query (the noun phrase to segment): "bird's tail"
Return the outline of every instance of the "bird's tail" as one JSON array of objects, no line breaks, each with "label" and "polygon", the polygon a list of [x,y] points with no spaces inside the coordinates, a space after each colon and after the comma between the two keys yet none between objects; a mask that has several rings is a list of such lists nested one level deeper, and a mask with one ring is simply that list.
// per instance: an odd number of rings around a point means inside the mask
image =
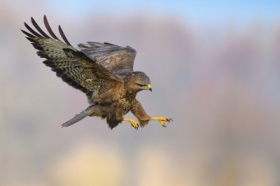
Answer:
[{"label": "bird's tail", "polygon": [[93,110],[94,105],[92,105],[90,106],[79,114],[78,114],[73,118],[70,120],[66,122],[61,125],[61,128],[67,127],[74,124],[88,116],[94,112],[94,108]]}]

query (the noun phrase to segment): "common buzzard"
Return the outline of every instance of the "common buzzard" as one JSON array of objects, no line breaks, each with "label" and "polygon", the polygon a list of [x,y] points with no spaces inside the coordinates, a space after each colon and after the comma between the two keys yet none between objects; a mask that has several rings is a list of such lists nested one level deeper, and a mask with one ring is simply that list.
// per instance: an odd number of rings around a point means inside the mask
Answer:
[{"label": "common buzzard", "polygon": [[61,127],[67,127],[75,123],[88,116],[98,116],[106,120],[111,130],[123,121],[129,122],[137,130],[139,126],[135,120],[124,117],[130,110],[139,121],[141,127],[147,125],[150,120],[155,120],[159,121],[161,125],[165,127],[165,122],[169,122],[173,120],[168,117],[151,117],[147,115],[140,103],[136,98],[136,94],[142,90],[148,90],[152,91],[151,83],[149,77],[143,72],[133,70],[134,59],[136,55],[136,51],[129,46],[123,47],[108,43],[88,42],[85,44],[78,44],[79,50],[75,49],[69,42],[65,36],[60,26],[58,28],[61,36],[64,42],[59,39],[54,33],[49,25],[46,16],[44,16],[44,24],[51,37],[44,32],[38,25],[32,17],[31,21],[37,32],[25,23],[24,24],[28,31],[20,30],[28,37],[26,37],[38,51],[37,54],[41,57],[46,59],[43,63],[47,66],[51,67],[52,71],[56,72],[56,75],[71,86],[82,91],[87,95],[89,107],[79,114],[70,120],[62,124]]}]

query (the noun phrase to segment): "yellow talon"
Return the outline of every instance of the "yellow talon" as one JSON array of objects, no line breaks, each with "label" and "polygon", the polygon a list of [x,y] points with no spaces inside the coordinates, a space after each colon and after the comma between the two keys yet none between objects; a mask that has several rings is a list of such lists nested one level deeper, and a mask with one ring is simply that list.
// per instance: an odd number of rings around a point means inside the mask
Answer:
[{"label": "yellow talon", "polygon": [[164,127],[166,127],[165,122],[168,122],[173,121],[171,118],[167,117],[152,117],[151,120],[156,120],[160,122],[160,124]]},{"label": "yellow talon", "polygon": [[137,130],[138,130],[139,126],[137,122],[131,119],[125,118],[122,120],[125,121],[130,122],[131,126]]}]

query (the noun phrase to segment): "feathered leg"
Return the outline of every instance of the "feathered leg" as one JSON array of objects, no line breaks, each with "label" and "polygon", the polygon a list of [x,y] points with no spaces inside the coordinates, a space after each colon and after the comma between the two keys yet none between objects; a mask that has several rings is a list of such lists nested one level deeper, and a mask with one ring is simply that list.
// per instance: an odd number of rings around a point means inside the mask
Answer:
[{"label": "feathered leg", "polygon": [[159,121],[162,126],[165,127],[166,127],[165,122],[168,122],[173,121],[171,118],[167,117],[151,117],[147,114],[146,113],[141,104],[135,99],[133,105],[133,109],[131,110],[134,115],[136,116],[140,123],[140,126],[143,127],[148,124],[150,120],[155,120]]}]

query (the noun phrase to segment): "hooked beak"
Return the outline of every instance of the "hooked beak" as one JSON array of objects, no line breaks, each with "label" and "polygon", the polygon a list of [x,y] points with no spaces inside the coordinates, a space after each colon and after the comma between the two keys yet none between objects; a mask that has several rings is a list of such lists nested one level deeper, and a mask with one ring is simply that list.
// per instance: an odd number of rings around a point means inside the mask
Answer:
[{"label": "hooked beak", "polygon": [[151,91],[152,93],[152,88],[150,84],[148,84],[147,87],[147,89]]}]

